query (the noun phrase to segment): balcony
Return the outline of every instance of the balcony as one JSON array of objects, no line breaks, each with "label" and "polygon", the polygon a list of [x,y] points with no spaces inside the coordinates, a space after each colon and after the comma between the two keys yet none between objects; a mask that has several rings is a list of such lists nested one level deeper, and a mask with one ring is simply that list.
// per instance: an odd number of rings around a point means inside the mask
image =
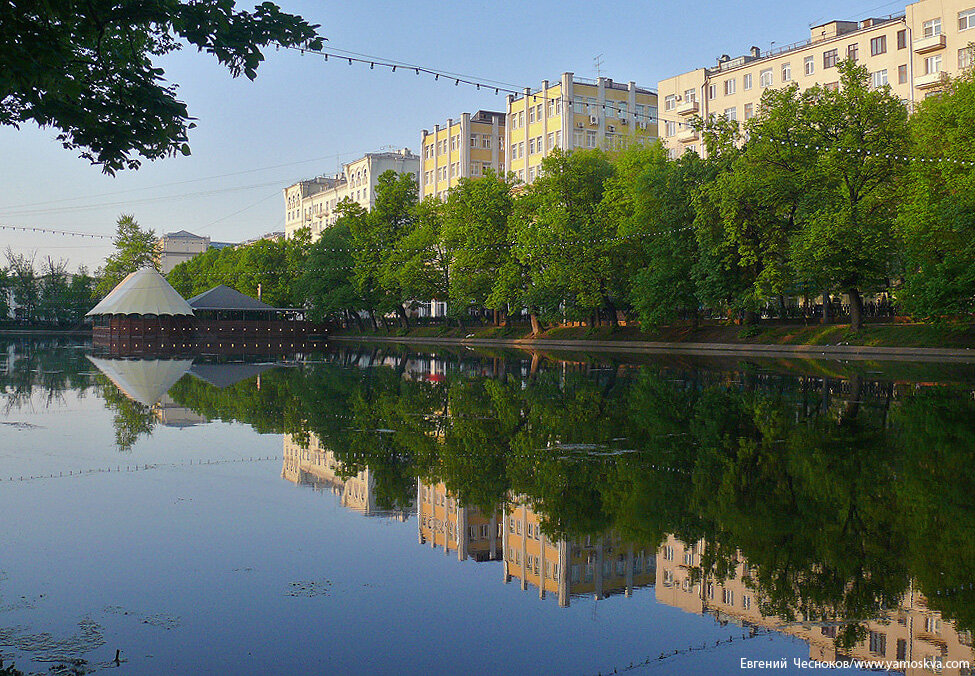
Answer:
[{"label": "balcony", "polygon": [[695,141],[699,139],[699,134],[696,129],[686,128],[677,132],[676,138],[679,142],[686,143]]},{"label": "balcony", "polygon": [[938,86],[947,78],[947,73],[943,71],[938,71],[936,72],[927,74],[916,77],[914,83],[917,88],[922,89],[926,89]]},{"label": "balcony", "polygon": [[690,101],[681,104],[676,107],[676,113],[679,115],[689,115],[697,113],[699,110],[699,106],[698,102],[694,101]]},{"label": "balcony", "polygon": [[934,36],[916,39],[913,44],[914,53],[922,54],[942,49],[946,46],[946,39],[944,34],[934,35]]}]

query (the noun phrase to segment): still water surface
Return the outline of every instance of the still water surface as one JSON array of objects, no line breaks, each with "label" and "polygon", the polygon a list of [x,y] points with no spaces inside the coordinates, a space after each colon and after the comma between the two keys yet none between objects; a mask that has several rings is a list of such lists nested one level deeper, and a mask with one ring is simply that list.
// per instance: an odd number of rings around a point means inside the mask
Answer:
[{"label": "still water surface", "polygon": [[908,673],[967,673],[948,664],[972,659],[975,561],[975,367],[964,365],[714,360],[629,356],[566,357],[342,346],[318,354],[245,360],[224,358],[122,359],[94,355],[86,345],[48,341],[0,342],[0,657],[23,673],[82,673],[115,669],[124,674],[193,673],[738,673],[745,660],[787,660],[788,668],[754,673],[805,673],[792,660],[875,659],[929,661]]}]

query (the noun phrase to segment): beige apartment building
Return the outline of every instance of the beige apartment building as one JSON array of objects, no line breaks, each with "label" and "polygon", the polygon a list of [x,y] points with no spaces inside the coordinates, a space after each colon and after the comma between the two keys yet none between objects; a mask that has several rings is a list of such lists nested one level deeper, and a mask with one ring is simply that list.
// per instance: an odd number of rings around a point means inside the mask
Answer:
[{"label": "beige apartment building", "polygon": [[673,158],[692,149],[703,155],[700,136],[690,123],[696,115],[706,118],[721,115],[742,122],[756,115],[764,90],[797,84],[802,90],[816,85],[839,86],[838,64],[845,59],[853,59],[868,69],[873,87],[888,86],[911,110],[916,102],[938,91],[945,78],[954,76],[968,68],[972,61],[971,43],[975,40],[975,0],[921,0],[907,6],[903,14],[857,21],[832,21],[812,27],[809,39],[765,52],[754,46],[745,54],[733,58],[722,54],[715,66],[701,68],[663,80],[657,85],[660,99],[660,136]]},{"label": "beige apartment building", "polygon": [[210,238],[196,235],[185,230],[167,233],[156,241],[156,257],[160,272],[165,276],[179,264],[188,261],[197,255],[206,252],[210,246]]},{"label": "beige apartment building", "polygon": [[419,178],[419,195],[421,199],[432,196],[444,199],[449,189],[457,184],[461,178],[479,177],[492,169],[499,177],[504,175],[505,114],[501,112],[479,110],[474,113],[463,113],[459,119],[448,119],[444,126],[436,125],[432,132],[424,128],[421,134],[421,150],[422,160]]},{"label": "beige apartment building", "polygon": [[634,589],[652,585],[655,579],[653,551],[640,548],[625,542],[614,532],[568,540],[564,538],[553,540],[542,531],[539,515],[523,501],[517,500],[506,506],[502,521],[502,533],[504,570],[503,577],[505,584],[517,578],[523,591],[530,586],[537,588],[540,600],[551,594],[555,595],[560,607],[569,607],[571,598],[590,595],[597,601],[619,593],[630,596]]},{"label": "beige apartment building", "polygon": [[422,545],[428,544],[433,549],[440,547],[447,556],[451,551],[456,552],[459,561],[470,559],[480,562],[498,560],[502,551],[501,532],[501,516],[499,512],[485,514],[476,508],[464,507],[447,489],[444,483],[430,484],[418,481],[416,502],[417,510],[418,542]]},{"label": "beige apartment building", "polygon": [[867,636],[847,653],[838,652],[834,639],[838,630],[837,623],[783,622],[772,616],[763,616],[759,608],[760,598],[750,580],[751,571],[747,562],[741,559],[730,579],[716,580],[708,576],[696,581],[692,579],[691,570],[700,565],[704,542],[685,543],[670,535],[657,551],[655,595],[658,601],[696,614],[710,614],[720,621],[730,621],[746,626],[765,628],[795,636],[809,644],[810,660],[829,662],[845,659],[904,661],[929,664],[929,668],[918,667],[901,670],[908,676],[931,674],[960,675],[970,672],[943,667],[949,661],[975,662],[970,632],[957,629],[951,621],[942,619],[940,612],[929,609],[923,596],[911,586],[897,608],[889,610],[883,618],[866,622]]},{"label": "beige apartment building", "polygon": [[531,183],[539,174],[541,160],[556,148],[567,150],[590,148],[618,149],[638,139],[654,139],[657,135],[657,94],[651,89],[638,87],[635,82],[618,83],[607,77],[590,80],[576,78],[572,72],[565,72],[555,85],[544,80],[540,89],[526,88],[521,95],[507,97],[505,126],[508,136],[504,164],[520,181]]},{"label": "beige apartment building", "polygon": [[412,174],[415,180],[419,181],[420,159],[407,148],[393,152],[368,153],[355,161],[344,164],[342,172],[334,176],[321,176],[298,182],[284,189],[286,211],[285,218],[285,236],[289,238],[300,228],[310,228],[313,240],[318,238],[323,230],[337,221],[336,205],[348,198],[368,211],[375,205],[375,190],[379,176],[390,170],[400,173]]}]

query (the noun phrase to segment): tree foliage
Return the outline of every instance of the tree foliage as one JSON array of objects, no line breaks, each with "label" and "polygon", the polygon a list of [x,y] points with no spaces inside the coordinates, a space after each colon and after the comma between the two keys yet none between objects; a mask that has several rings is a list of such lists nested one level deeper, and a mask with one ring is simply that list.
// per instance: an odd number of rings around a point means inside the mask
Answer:
[{"label": "tree foliage", "polygon": [[242,74],[253,80],[264,57],[261,49],[272,44],[320,48],[323,40],[317,34],[317,26],[282,11],[272,2],[263,2],[252,11],[237,10],[232,2],[221,0],[93,0],[81,3],[67,0],[11,0],[0,8],[0,124],[19,126],[26,122],[57,129],[59,141],[108,173],[140,167],[139,157],[152,160],[177,154],[189,154],[188,132],[194,125],[185,103],[177,99],[177,85],[166,83],[164,70],[156,64],[161,57],[186,45],[211,54],[236,77]]},{"label": "tree foliage", "polygon": [[98,274],[99,280],[97,291],[101,296],[106,295],[129,274],[143,268],[149,267],[158,270],[158,263],[156,253],[156,237],[154,231],[142,229],[132,215],[124,214],[117,219],[116,234],[113,241],[115,251],[107,257],[105,264]]}]

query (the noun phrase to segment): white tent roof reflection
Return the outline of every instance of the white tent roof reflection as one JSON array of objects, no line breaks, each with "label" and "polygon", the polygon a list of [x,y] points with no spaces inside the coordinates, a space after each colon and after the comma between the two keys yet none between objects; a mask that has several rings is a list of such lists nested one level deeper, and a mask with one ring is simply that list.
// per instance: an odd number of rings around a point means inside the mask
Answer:
[{"label": "white tent roof reflection", "polygon": [[191,367],[193,363],[193,359],[110,359],[88,356],[89,360],[124,394],[132,400],[147,406],[155,405]]}]

